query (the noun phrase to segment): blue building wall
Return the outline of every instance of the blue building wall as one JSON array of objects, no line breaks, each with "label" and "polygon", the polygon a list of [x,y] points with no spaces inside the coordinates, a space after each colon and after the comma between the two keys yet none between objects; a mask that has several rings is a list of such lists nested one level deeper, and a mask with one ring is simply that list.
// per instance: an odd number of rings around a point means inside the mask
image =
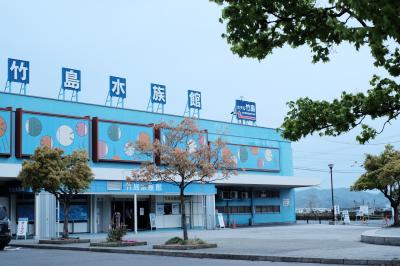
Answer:
[{"label": "blue building wall", "polygon": [[[181,116],[162,114],[136,110],[116,108],[92,104],[63,101],[40,97],[36,97],[7,93],[0,93],[0,108],[13,107],[13,121],[15,121],[15,109],[20,108],[29,111],[76,116],[84,116],[97,117],[100,119],[143,124],[154,124],[162,122],[169,123],[177,123],[183,120]],[[200,128],[208,130],[208,140],[213,141],[220,138],[229,143],[244,145],[275,148],[279,149],[279,170],[275,171],[251,171],[251,175],[272,175],[279,179],[279,176],[289,176],[293,175],[293,170],[292,151],[290,142],[284,140],[276,129],[263,127],[242,125],[225,122],[202,119],[198,119],[197,123]],[[224,214],[224,219],[230,223],[234,221],[239,225],[249,225],[249,218],[253,218],[253,224],[278,223],[290,223],[295,221],[295,204],[294,189],[288,188],[274,188],[280,191],[280,198],[253,198],[253,205],[280,205],[280,213],[252,213],[240,214],[230,213],[228,221],[228,215]],[[140,166],[138,164],[111,162],[94,162],[90,159],[90,165],[99,168],[104,167],[108,168],[129,169]],[[15,158],[15,139],[13,136],[12,141],[12,156],[8,157],[0,157],[0,163],[15,164],[20,164],[23,160]],[[228,204],[232,206],[251,206],[251,199],[237,200],[230,200]],[[224,206],[227,201],[220,200],[216,200],[216,206]],[[289,199],[290,202],[289,207],[283,206],[283,199]],[[90,124],[88,130],[91,135]],[[258,189],[258,185],[251,188]]]},{"label": "blue building wall", "polygon": [[[230,212],[229,214],[225,212],[223,213],[224,221],[228,226],[232,226],[234,223],[239,226],[282,223],[293,223],[296,221],[295,210],[295,194],[293,188],[273,188],[269,187],[264,190],[270,190],[279,191],[279,197],[273,198],[261,198],[257,197],[245,199],[216,199],[216,205],[217,209],[221,209],[218,207],[236,207],[240,206],[249,208],[249,212],[245,213]],[[257,211],[257,206],[279,206],[279,212],[266,213],[266,212],[261,213]],[[257,190],[261,190],[264,188],[257,186],[253,186],[252,189]],[[288,206],[283,205],[284,200],[288,200]],[[231,190],[238,190],[238,188],[232,187]],[[225,186],[220,189],[227,189]]]},{"label": "blue building wall", "polygon": [[[177,123],[182,120],[181,116],[162,114],[136,110],[116,108],[92,104],[72,102],[46,98],[0,92],[0,108],[12,107],[14,111],[19,108],[30,111],[77,116],[84,116],[97,117],[103,119],[144,124],[161,123],[159,122],[172,123]],[[220,137],[226,142],[238,144],[264,146],[280,148],[280,172],[258,173],[261,174],[289,176],[293,175],[291,143],[282,138],[276,129],[253,126],[249,126],[217,121],[202,119],[197,119],[198,126],[202,129],[207,129],[209,140],[212,141]],[[114,167],[131,169],[132,165],[102,162],[95,165],[98,167]],[[0,158],[0,162],[15,163],[21,163],[21,161],[14,156],[7,158]],[[13,138],[13,155],[15,155],[15,137]],[[254,174],[259,174],[255,171]]]}]

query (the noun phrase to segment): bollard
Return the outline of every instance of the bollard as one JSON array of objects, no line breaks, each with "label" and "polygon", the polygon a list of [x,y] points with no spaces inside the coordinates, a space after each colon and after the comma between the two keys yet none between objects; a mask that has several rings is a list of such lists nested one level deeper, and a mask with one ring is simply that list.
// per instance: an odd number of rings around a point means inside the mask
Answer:
[{"label": "bollard", "polygon": [[321,224],[321,217],[319,217],[319,224]]},{"label": "bollard", "polygon": [[309,218],[307,216],[307,224],[309,224]]}]

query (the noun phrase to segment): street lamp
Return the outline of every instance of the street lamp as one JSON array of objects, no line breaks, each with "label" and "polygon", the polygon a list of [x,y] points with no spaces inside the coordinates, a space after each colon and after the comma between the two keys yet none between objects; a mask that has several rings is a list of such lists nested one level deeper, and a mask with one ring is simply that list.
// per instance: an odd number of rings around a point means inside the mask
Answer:
[{"label": "street lamp", "polygon": [[328,166],[330,169],[331,185],[331,193],[332,209],[332,221],[334,224],[335,220],[335,215],[334,204],[333,187],[333,179],[332,170],[334,165],[333,164],[329,164]]}]

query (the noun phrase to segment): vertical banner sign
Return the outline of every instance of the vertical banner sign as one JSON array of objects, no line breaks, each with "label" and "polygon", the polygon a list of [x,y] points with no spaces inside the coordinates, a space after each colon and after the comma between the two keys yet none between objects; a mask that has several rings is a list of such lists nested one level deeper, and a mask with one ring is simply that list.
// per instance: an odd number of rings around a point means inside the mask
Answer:
[{"label": "vertical banner sign", "polygon": [[62,67],[62,89],[67,90],[80,91],[81,89],[81,71],[79,70],[67,68]]},{"label": "vertical banner sign", "polygon": [[166,86],[164,85],[157,84],[151,83],[150,87],[151,89],[151,102],[154,103],[162,104],[166,104]]},{"label": "vertical banner sign", "polygon": [[126,98],[126,79],[124,78],[112,76],[110,76],[109,85],[110,83],[109,94],[111,97]]},{"label": "vertical banner sign", "polygon": [[8,58],[8,77],[7,81],[10,82],[15,82],[25,84],[29,84],[29,61],[27,61],[16,59]]},{"label": "vertical banner sign", "polygon": [[196,109],[200,110],[202,107],[201,96],[201,92],[198,91],[188,90],[188,107],[191,109]]},{"label": "vertical banner sign", "polygon": [[236,111],[236,115],[238,120],[244,120],[256,122],[256,103],[242,100],[236,100],[235,111]]}]

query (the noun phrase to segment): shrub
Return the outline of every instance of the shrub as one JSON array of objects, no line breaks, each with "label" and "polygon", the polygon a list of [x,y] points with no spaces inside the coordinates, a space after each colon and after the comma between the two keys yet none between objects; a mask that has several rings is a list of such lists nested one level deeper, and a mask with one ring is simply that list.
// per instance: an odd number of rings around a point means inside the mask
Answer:
[{"label": "shrub", "polygon": [[177,245],[176,244],[182,245],[184,241],[182,238],[178,237],[174,237],[170,239],[165,242],[166,245],[175,245],[173,244]]},{"label": "shrub", "polygon": [[124,235],[125,236],[127,232],[127,230],[125,226],[120,226],[118,227],[112,228],[108,231],[107,242],[121,242]]},{"label": "shrub", "polygon": [[184,240],[181,238],[177,237],[173,237],[165,242],[166,245],[199,245],[206,244],[206,242],[201,239],[197,238],[192,239]]}]

